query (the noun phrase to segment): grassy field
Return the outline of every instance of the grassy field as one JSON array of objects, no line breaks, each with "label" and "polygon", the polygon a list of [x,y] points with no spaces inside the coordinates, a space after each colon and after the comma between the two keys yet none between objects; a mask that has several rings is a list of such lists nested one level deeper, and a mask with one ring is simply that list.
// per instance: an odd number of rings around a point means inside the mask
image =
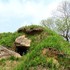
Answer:
[{"label": "grassy field", "polygon": [[[13,46],[13,44],[16,38],[21,35],[25,34],[27,38],[31,39],[32,40],[31,45],[27,53],[28,54],[23,55],[21,59],[18,59],[13,57],[9,59],[1,60],[0,63],[0,69],[3,70],[45,70],[43,69],[50,70],[70,70],[70,56],[69,58],[70,52],[70,44],[66,41],[62,38],[64,37],[62,37],[53,31],[47,28],[41,27],[43,26],[32,25],[30,26],[28,26],[20,28],[22,31],[23,32],[19,32],[17,31],[13,33],[4,33],[0,34],[0,45],[3,45],[9,48],[12,48]],[[47,53],[44,55],[43,56],[42,52],[44,48],[53,48],[60,52],[62,52],[66,55],[64,56],[57,56],[57,58],[55,58],[55,56],[48,56],[49,53]],[[27,34],[24,32],[23,31],[24,28],[28,29],[33,28],[37,28],[35,27],[39,27],[43,29],[43,30],[44,31],[39,34],[33,34],[35,35],[31,34]],[[12,65],[14,64],[15,66]],[[52,55],[52,53],[50,54]]]}]

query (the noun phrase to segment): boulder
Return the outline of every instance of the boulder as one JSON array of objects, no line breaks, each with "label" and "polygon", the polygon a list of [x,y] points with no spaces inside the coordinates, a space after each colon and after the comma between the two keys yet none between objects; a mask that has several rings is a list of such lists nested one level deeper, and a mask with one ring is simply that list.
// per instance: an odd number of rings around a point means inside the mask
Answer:
[{"label": "boulder", "polygon": [[41,28],[32,28],[34,29],[30,28],[32,29],[26,30],[24,31],[28,34],[38,34],[42,32],[44,30]]},{"label": "boulder", "polygon": [[23,36],[18,36],[20,37],[16,38],[15,42],[16,46],[21,46],[30,47],[30,44],[31,40],[29,40],[29,39],[24,36],[26,35],[21,35]]},{"label": "boulder", "polygon": [[20,32],[24,32],[24,33],[32,35],[41,33],[43,30],[43,28],[41,27],[36,26],[38,27],[29,27],[21,28],[17,31]]},{"label": "boulder", "polygon": [[21,35],[23,36],[18,36],[20,37],[16,38],[15,43],[15,47],[17,48],[15,48],[17,52],[21,54],[22,55],[24,53],[26,53],[30,46],[31,40],[25,37],[25,35]]},{"label": "boulder", "polygon": [[7,58],[11,56],[13,56],[19,58],[21,57],[21,55],[13,51],[6,48],[7,47],[0,46],[0,59],[3,58]]}]

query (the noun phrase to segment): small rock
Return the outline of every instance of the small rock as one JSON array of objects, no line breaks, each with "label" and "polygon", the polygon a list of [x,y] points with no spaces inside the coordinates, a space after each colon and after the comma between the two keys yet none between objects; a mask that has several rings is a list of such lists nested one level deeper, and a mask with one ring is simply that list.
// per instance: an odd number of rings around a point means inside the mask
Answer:
[{"label": "small rock", "polygon": [[45,47],[42,51],[42,54],[45,55],[46,55],[47,51],[47,49]]}]

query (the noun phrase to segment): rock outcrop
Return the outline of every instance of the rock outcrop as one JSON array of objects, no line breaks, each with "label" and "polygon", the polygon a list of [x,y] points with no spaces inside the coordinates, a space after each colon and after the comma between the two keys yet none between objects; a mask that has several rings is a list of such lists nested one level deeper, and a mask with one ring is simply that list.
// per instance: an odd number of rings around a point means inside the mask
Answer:
[{"label": "rock outcrop", "polygon": [[3,58],[7,58],[13,56],[19,58],[21,57],[21,55],[13,51],[6,48],[7,47],[0,46],[0,59]]},{"label": "rock outcrop", "polygon": [[28,28],[21,28],[17,31],[19,32],[23,32],[27,34],[33,35],[34,34],[38,34],[42,32],[43,30],[43,28],[41,27],[30,27]]},{"label": "rock outcrop", "polygon": [[16,46],[19,46],[30,47],[30,44],[31,40],[29,40],[29,39],[24,36],[26,35],[21,35],[23,36],[18,36],[20,37],[16,38],[15,42]]},{"label": "rock outcrop", "polygon": [[30,46],[31,40],[25,37],[25,35],[21,35],[23,36],[18,36],[20,37],[16,38],[15,43],[16,50],[19,54],[23,55],[23,53],[26,53]]}]

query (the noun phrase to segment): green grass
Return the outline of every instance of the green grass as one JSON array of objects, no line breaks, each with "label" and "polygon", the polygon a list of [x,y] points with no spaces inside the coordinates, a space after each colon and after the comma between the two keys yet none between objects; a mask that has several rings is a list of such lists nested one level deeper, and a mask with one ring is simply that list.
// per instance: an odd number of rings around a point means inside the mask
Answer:
[{"label": "green grass", "polygon": [[[14,69],[17,70],[29,70],[30,67],[35,67],[39,65],[43,66],[44,67],[48,67],[47,58],[49,57],[45,56],[40,55],[42,54],[41,51],[42,53],[42,49],[50,47],[55,48],[60,51],[66,54],[70,55],[70,46],[69,48],[70,44],[64,40],[63,39],[63,38],[54,32],[47,28],[48,29],[44,29],[46,30],[42,32],[42,34],[34,36],[28,36],[32,41],[31,46],[29,52],[25,57],[23,61]],[[59,68],[57,69],[55,68],[58,68],[53,66],[53,68],[51,64],[51,67],[49,67],[49,70],[52,70],[50,69],[55,70],[59,70]],[[61,64],[62,63],[65,61],[67,60],[63,60],[63,62],[61,60]],[[60,62],[60,58],[57,59],[59,59],[59,63]],[[61,59],[65,59],[66,58],[61,58]],[[66,63],[65,67],[67,65]],[[50,63],[52,64],[52,62]]]},{"label": "green grass", "polygon": [[[27,26],[19,28],[18,30],[22,30],[22,32],[18,33],[20,32],[18,31],[14,33],[6,33],[0,34],[0,45],[4,45],[8,47],[12,47],[13,44],[16,38],[21,35],[25,34],[26,35],[26,37],[32,40],[31,43],[31,45],[29,49],[27,54],[22,56],[22,61],[18,62],[20,63],[12,70],[29,70],[32,66],[35,70],[37,67],[37,66],[41,66],[42,68],[46,68],[50,70],[61,70],[61,69],[64,65],[65,70],[69,65],[70,67],[69,59],[70,61],[70,58],[64,57],[58,57],[57,61],[59,62],[60,67],[56,68],[58,67],[53,63],[52,58],[53,58],[55,57],[51,57],[50,60],[47,61],[48,57],[49,58],[46,54],[46,56],[42,55],[42,50],[45,48],[49,48],[50,47],[55,48],[59,51],[63,52],[65,54],[70,55],[70,44],[66,41],[62,38],[64,37],[59,36],[56,32],[50,30],[50,29],[42,27],[42,26],[33,25],[31,26]],[[28,29],[33,28],[37,28],[35,27],[39,27],[43,28],[43,32],[39,34],[32,35],[28,34],[23,33],[25,32],[24,31],[23,32],[24,28]],[[65,61],[66,63],[67,64],[64,63]],[[10,58],[13,59],[15,58]]]},{"label": "green grass", "polygon": [[12,47],[13,44],[15,40],[18,36],[23,35],[20,33],[16,33],[18,32],[12,33],[8,32],[10,33],[1,33],[0,36],[0,45],[1,45],[5,46],[9,48]]}]

